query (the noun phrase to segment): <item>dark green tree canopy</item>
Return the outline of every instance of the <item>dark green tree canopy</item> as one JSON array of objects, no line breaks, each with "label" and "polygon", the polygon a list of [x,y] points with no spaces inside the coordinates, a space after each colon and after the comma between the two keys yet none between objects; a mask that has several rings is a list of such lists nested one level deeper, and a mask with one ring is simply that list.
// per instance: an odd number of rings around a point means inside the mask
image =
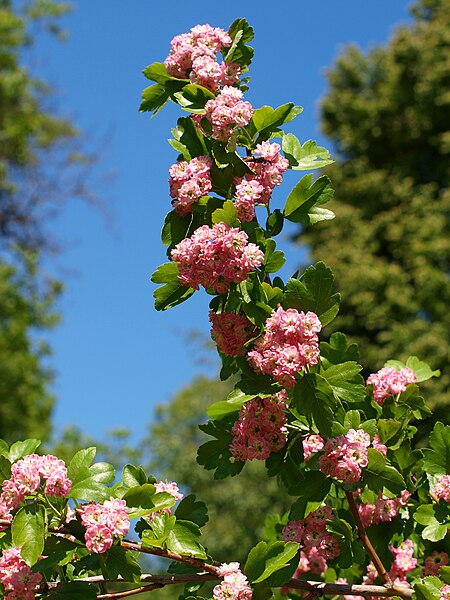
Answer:
[{"label": "dark green tree canopy", "polygon": [[314,259],[326,261],[334,271],[337,289],[343,294],[340,315],[332,327],[346,332],[361,345],[362,355],[368,358],[367,369],[375,371],[390,357],[403,359],[410,354],[418,355],[443,372],[443,376],[430,383],[429,396],[437,405],[450,401],[449,389],[450,279],[450,192],[449,188],[450,116],[450,0],[426,0],[413,7],[413,25],[399,28],[387,45],[364,54],[354,46],[347,48],[328,73],[329,89],[322,103],[323,130],[335,143],[338,163],[328,169],[336,189],[336,219],[301,233],[300,240],[309,245]]}]

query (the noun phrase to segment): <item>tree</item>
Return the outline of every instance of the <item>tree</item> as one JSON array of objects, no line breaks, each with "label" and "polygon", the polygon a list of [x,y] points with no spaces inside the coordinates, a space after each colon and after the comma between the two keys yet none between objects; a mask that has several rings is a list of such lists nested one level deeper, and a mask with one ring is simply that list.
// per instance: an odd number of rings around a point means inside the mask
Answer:
[{"label": "tree", "polygon": [[30,32],[37,22],[46,24],[51,33],[60,35],[57,19],[71,8],[68,4],[46,0],[31,0],[21,4],[6,0],[0,0],[0,269],[1,277],[0,298],[0,436],[10,441],[19,437],[36,436],[44,440],[49,437],[51,412],[55,397],[48,391],[53,376],[46,363],[51,348],[43,341],[45,331],[54,326],[58,319],[53,303],[62,289],[61,283],[46,277],[39,260],[44,252],[53,249],[54,243],[45,226],[48,216],[68,198],[86,196],[85,175],[88,158],[79,152],[78,132],[71,122],[59,116],[47,106],[53,92],[43,80],[35,77],[26,66],[25,56],[35,41]]},{"label": "tree", "polygon": [[206,409],[213,400],[224,399],[233,387],[233,383],[223,382],[199,376],[190,384],[179,391],[170,402],[157,407],[155,420],[150,424],[148,435],[143,445],[144,457],[147,453],[152,457],[147,469],[163,479],[174,478],[186,493],[194,493],[208,505],[210,519],[204,530],[203,541],[213,555],[224,561],[231,554],[242,561],[251,547],[263,536],[264,520],[260,516],[272,513],[284,513],[289,505],[288,495],[279,488],[275,478],[267,479],[264,473],[265,469],[261,461],[247,462],[244,475],[226,481],[214,480],[211,471],[206,471],[196,463],[197,448],[208,438],[198,427],[198,423],[206,422]]},{"label": "tree", "polygon": [[429,383],[428,395],[433,404],[441,406],[437,416],[447,419],[445,406],[450,400],[449,372],[450,294],[450,239],[449,235],[450,195],[449,187],[450,117],[449,75],[450,47],[450,0],[422,0],[413,7],[414,22],[411,26],[399,28],[385,47],[374,49],[367,54],[352,46],[346,49],[328,73],[329,89],[322,103],[323,130],[335,144],[338,162],[327,169],[336,190],[335,210],[337,217],[320,227],[304,230],[298,239],[309,245],[314,260],[325,260],[334,271],[336,287],[342,294],[340,314],[327,331],[344,330],[359,344],[370,372],[379,369],[390,356],[403,359],[409,354],[427,356],[431,365],[444,371],[442,377]]},{"label": "tree", "polygon": [[37,278],[38,265],[36,255],[30,252],[22,255],[20,263],[16,257],[14,264],[0,261],[0,437],[11,443],[18,438],[25,436],[47,439],[50,433],[50,419],[54,396],[47,390],[53,375],[45,363],[49,353],[48,345],[42,338],[41,333],[56,325],[58,316],[54,309],[53,304],[61,289],[60,283],[49,279],[43,282],[41,278]]}]

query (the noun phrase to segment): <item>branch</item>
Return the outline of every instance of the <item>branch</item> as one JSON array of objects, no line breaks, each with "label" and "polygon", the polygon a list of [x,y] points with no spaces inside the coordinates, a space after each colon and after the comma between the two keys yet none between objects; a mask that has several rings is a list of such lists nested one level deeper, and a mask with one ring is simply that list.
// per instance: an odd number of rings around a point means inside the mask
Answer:
[{"label": "branch", "polygon": [[216,562],[212,564],[205,563],[204,561],[190,557],[181,555],[166,549],[146,547],[139,543],[126,540],[120,541],[120,546],[126,549],[133,550],[139,552],[158,556],[180,562],[189,564],[217,576],[217,569],[220,565],[220,563]]},{"label": "branch", "polygon": [[392,588],[393,585],[390,577],[373,546],[362,523],[352,491],[345,490],[345,492],[349,506],[355,521],[358,531],[359,537],[365,548],[367,553],[375,566],[380,576],[383,580],[386,586]]},{"label": "branch", "polygon": [[[335,584],[295,579],[291,579],[282,586],[306,591],[312,596],[335,595],[351,595],[368,597],[372,596],[385,597],[399,596],[405,600],[409,600],[413,594],[413,590],[398,589],[377,585],[365,585]],[[98,596],[99,599],[117,598],[152,590],[171,585],[190,583],[201,583],[207,581],[216,581],[222,578],[211,573],[173,574],[142,574],[141,581],[149,584],[123,592],[119,592]],[[125,582],[121,577],[115,580],[106,580],[100,575],[74,580],[78,582],[101,583],[112,583]],[[59,586],[59,582],[47,582],[47,589],[53,589]]]}]

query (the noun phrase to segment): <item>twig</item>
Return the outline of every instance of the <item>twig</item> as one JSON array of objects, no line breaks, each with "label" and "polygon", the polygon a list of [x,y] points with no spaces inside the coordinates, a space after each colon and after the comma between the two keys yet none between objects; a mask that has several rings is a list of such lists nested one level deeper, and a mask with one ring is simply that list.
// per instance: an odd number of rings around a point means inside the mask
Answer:
[{"label": "twig", "polygon": [[[335,595],[351,595],[368,597],[375,596],[388,598],[394,596],[399,596],[405,600],[409,600],[412,596],[414,590],[399,589],[378,585],[368,585],[332,583],[326,583],[314,581],[309,581],[297,579],[291,579],[283,585],[283,587],[302,590],[309,592],[312,596]],[[145,582],[149,584],[127,592],[141,593],[143,591],[149,591],[169,585],[173,585],[189,583],[200,583],[206,581],[213,581],[222,579],[217,575],[210,573],[193,573],[191,574],[143,574],[141,577],[141,583]],[[78,582],[85,582],[97,584],[102,583],[125,583],[121,577],[115,580],[106,580],[101,576],[93,576],[80,579],[74,580]],[[57,582],[47,582],[47,589],[53,589],[60,584]],[[96,598],[110,598],[119,596],[107,596],[103,595]]]},{"label": "twig", "polygon": [[136,588],[119,592],[113,592],[96,596],[97,600],[109,600],[126,597],[139,594],[141,593],[148,592],[164,587],[164,585],[153,584],[149,584]]},{"label": "twig", "polygon": [[139,543],[126,540],[120,541],[120,546],[126,549],[137,551],[143,553],[154,555],[189,564],[207,572],[217,575],[217,568],[221,564],[216,562],[212,564],[205,563],[204,561],[190,557],[181,555],[177,553],[165,549],[146,547]]},{"label": "twig", "polygon": [[348,490],[345,490],[347,500],[358,530],[359,537],[378,572],[380,576],[383,580],[386,586],[391,587],[393,585],[390,577],[373,546],[362,523],[354,497],[352,492]]}]

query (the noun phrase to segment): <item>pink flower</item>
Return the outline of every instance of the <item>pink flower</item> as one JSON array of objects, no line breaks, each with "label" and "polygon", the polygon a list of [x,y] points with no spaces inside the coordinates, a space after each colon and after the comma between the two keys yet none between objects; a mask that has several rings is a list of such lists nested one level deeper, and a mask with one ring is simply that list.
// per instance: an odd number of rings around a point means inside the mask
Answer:
[{"label": "pink flower", "polygon": [[433,493],[440,499],[443,499],[445,502],[450,503],[450,475],[444,475],[439,478],[434,487]]},{"label": "pink flower", "polygon": [[184,496],[179,490],[178,486],[175,482],[169,481],[171,482],[165,481],[165,482],[161,481],[154,484],[157,493],[163,492],[167,493],[173,496],[177,500],[181,500]]},{"label": "pink flower", "polygon": [[424,567],[421,572],[421,577],[429,576],[434,575],[438,575],[439,569],[443,566],[447,566],[449,563],[449,557],[447,553],[443,551],[442,552],[434,551],[430,556],[426,557],[424,563]]},{"label": "pink flower", "polygon": [[85,534],[86,547],[92,552],[97,553],[102,553],[109,549],[112,545],[114,536],[125,536],[128,532],[130,524],[125,500],[115,498],[111,498],[102,504],[90,503],[82,506],[76,510],[80,515],[81,521],[86,529]]},{"label": "pink flower", "polygon": [[200,285],[217,293],[227,292],[232,283],[238,283],[246,279],[249,273],[261,265],[264,259],[264,253],[254,243],[247,243],[248,238],[245,232],[221,222],[211,228],[206,225],[198,228],[191,237],[183,240],[171,251],[172,260],[179,262],[179,279],[182,284],[198,289]]},{"label": "pink flower", "polygon": [[409,539],[407,539],[397,548],[389,546],[390,551],[394,554],[394,561],[391,567],[390,574],[391,579],[398,577],[401,579],[405,578],[407,572],[415,569],[417,563],[417,559],[413,557],[413,542]]},{"label": "pink flower", "polygon": [[256,329],[255,327],[244,314],[226,313],[218,313],[210,312],[209,315],[210,322],[212,323],[211,336],[216,343],[220,351],[227,356],[240,356],[246,353],[245,343],[249,341],[255,335]]},{"label": "pink flower", "polygon": [[416,374],[409,368],[403,368],[399,371],[392,367],[384,367],[376,373],[369,376],[366,383],[373,386],[374,399],[381,407],[389,396],[397,395],[405,391],[407,385],[416,381]]},{"label": "pink flower", "polygon": [[35,596],[34,592],[42,580],[41,573],[33,573],[31,569],[21,557],[19,548],[13,547],[11,548],[3,549],[0,559],[0,580],[4,586],[6,594],[4,599],[33,600]]},{"label": "pink flower", "polygon": [[319,352],[317,332],[322,328],[318,316],[311,312],[305,313],[292,309],[285,310],[280,307],[266,320],[265,333],[254,343],[254,349],[247,354],[249,364],[255,371],[270,375],[286,389],[295,386],[296,376],[306,365],[316,364],[319,359]]},{"label": "pink flower", "polygon": [[182,216],[189,214],[192,210],[192,205],[200,198],[208,193],[212,188],[212,184],[210,176],[210,169],[213,161],[207,156],[194,157],[190,162],[184,161],[177,162],[168,169],[171,176],[169,180],[170,194],[173,199],[173,206],[176,212]]},{"label": "pink flower", "polygon": [[244,574],[240,571],[240,567],[239,563],[234,562],[229,564],[224,563],[219,567],[217,568],[217,572],[223,579],[223,581],[213,589],[213,596],[214,600],[250,600],[252,597],[252,591],[248,584],[248,581]]},{"label": "pink flower", "polygon": [[313,453],[316,453],[321,450],[324,446],[324,441],[320,435],[316,434],[310,434],[304,438],[302,442],[304,457],[306,463],[310,458]]},{"label": "pink flower", "polygon": [[272,452],[276,452],[282,449],[287,441],[285,424],[287,419],[284,412],[285,404],[282,396],[278,395],[263,399],[256,397],[248,402],[240,409],[239,416],[232,429],[233,439],[230,447],[230,451],[235,460],[266,460]]}]

